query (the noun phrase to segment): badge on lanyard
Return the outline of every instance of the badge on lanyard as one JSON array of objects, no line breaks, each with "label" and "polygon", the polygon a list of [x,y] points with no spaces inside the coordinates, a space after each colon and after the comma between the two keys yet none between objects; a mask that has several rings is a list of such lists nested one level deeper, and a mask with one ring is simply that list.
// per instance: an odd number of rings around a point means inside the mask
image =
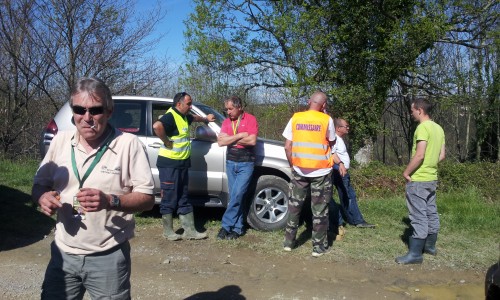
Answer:
[{"label": "badge on lanyard", "polygon": [[82,220],[84,220],[86,219],[85,214],[85,212],[83,208],[80,204],[76,195],[73,198],[73,216],[74,218],[78,218]]},{"label": "badge on lanyard", "polygon": [[[100,148],[96,154],[96,156],[82,178],[81,179],[79,174],[76,162],[75,153],[73,145],[71,145],[71,153],[72,165],[73,171],[76,177],[79,182],[79,189],[83,187],[83,184],[93,170],[94,168],[101,159],[103,155],[106,151],[111,141],[113,140],[114,136],[113,130],[111,130],[105,142],[101,148]],[[76,194],[73,198],[73,217],[82,220],[86,219],[85,215],[85,211],[78,200]]]}]

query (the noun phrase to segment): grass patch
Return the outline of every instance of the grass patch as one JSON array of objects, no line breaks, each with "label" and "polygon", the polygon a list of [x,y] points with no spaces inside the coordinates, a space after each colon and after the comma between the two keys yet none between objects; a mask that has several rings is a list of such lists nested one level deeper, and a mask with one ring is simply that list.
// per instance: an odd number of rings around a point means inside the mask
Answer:
[{"label": "grass patch", "polygon": [[[438,193],[438,209],[440,213],[441,227],[437,245],[438,253],[436,257],[425,255],[422,269],[433,269],[443,267],[465,270],[477,270],[482,271],[498,260],[498,247],[499,243],[498,226],[500,205],[483,200],[472,187],[467,193]],[[321,258],[329,261],[338,262],[360,261],[380,266],[395,266],[394,258],[407,253],[407,241],[411,231],[405,199],[402,195],[398,196],[367,200],[361,200],[359,204],[365,218],[370,222],[377,224],[377,229],[363,229],[347,226],[347,233],[343,241],[333,241],[331,254]],[[220,244],[220,247],[243,248],[251,249],[260,255],[267,256],[292,256],[297,258],[310,257],[312,248],[310,237],[310,229],[304,223],[298,230],[298,246],[290,253],[282,252],[282,244],[284,237],[284,231],[264,232],[249,229],[244,237],[235,241],[215,241],[215,236],[221,224],[219,218],[213,216],[206,219],[204,215],[207,211],[210,215],[210,209],[199,209],[195,216],[206,229],[212,242]]]},{"label": "grass patch", "polygon": [[[438,256],[434,257],[425,255],[423,269],[443,267],[462,269],[484,270],[499,259],[498,249],[500,241],[498,226],[500,219],[500,202],[497,195],[491,192],[495,187],[498,189],[497,175],[491,175],[491,171],[498,167],[491,165],[485,165],[487,177],[465,186],[463,181],[457,181],[461,186],[455,186],[451,184],[455,179],[447,181],[447,187],[438,189],[437,204],[441,219],[441,229],[438,240]],[[332,253],[321,258],[335,262],[361,261],[380,266],[386,265],[395,266],[394,257],[407,253],[406,241],[411,232],[405,200],[404,193],[395,179],[384,182],[388,189],[376,185],[370,172],[363,172],[365,178],[372,186],[373,193],[365,193],[366,197],[360,197],[359,206],[367,221],[378,225],[376,229],[359,229],[348,225],[346,237],[343,241],[333,242]],[[55,224],[54,220],[37,211],[31,201],[30,193],[33,177],[38,165],[38,161],[15,162],[0,159],[0,191],[3,208],[0,212],[0,251],[18,248],[40,240],[51,231]],[[219,245],[221,249],[226,247],[251,249],[263,257],[274,256],[310,257],[312,248],[310,237],[310,229],[305,225],[300,226],[298,234],[299,246],[290,253],[282,252],[283,231],[263,232],[249,229],[244,237],[235,241],[217,241],[215,237],[221,225],[221,220],[224,210],[219,208],[195,208],[195,218],[198,229],[205,228],[210,236],[208,242]],[[136,214],[137,227],[141,230],[153,227],[161,227],[161,216],[156,206],[152,211]],[[382,178],[400,176],[400,169],[382,166],[375,177]],[[490,196],[486,197],[477,183],[490,186],[488,192]],[[357,190],[362,190],[363,186],[354,181]],[[176,228],[181,227],[177,217],[175,223]],[[470,169],[477,166],[466,166]]]},{"label": "grass patch", "polygon": [[34,160],[14,161],[2,159],[0,165],[0,185],[7,186],[13,189],[17,189],[25,193],[30,193],[34,175],[38,167],[39,162]]},{"label": "grass patch", "polygon": [[28,245],[44,238],[44,236],[50,233],[55,223],[53,219],[44,215],[37,210],[35,205],[31,200],[31,188],[34,175],[38,166],[38,162],[32,160],[21,162],[14,162],[7,160],[1,160],[0,167],[0,199],[2,207],[0,211],[0,251],[7,250]]},{"label": "grass patch", "polygon": [[[492,203],[481,198],[475,188],[471,188],[464,192],[438,193],[437,199],[438,211],[440,215],[441,229],[438,238],[438,256],[432,257],[425,255],[425,259],[430,259],[435,264],[448,267],[470,269],[483,269],[498,260],[498,249],[499,237],[498,230],[500,207],[499,203]],[[349,227],[345,242],[336,243],[343,248],[350,259],[363,260],[368,259],[383,264],[393,264],[395,257],[406,253],[407,249],[406,243],[411,232],[405,200],[403,196],[365,201],[360,201],[359,205],[367,221],[378,224],[377,229],[373,230]]]}]

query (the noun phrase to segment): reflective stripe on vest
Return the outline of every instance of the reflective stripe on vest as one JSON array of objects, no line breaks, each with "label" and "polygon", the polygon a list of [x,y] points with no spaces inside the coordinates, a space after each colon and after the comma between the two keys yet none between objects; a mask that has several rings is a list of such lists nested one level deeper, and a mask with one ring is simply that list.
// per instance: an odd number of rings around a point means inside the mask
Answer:
[{"label": "reflective stripe on vest", "polygon": [[293,136],[292,151],[292,161],[293,165],[303,168],[309,168],[318,169],[333,167],[333,160],[329,143],[326,136],[329,123],[329,116],[321,112],[313,111],[304,111],[306,112],[295,113],[292,119],[292,132]]},{"label": "reflective stripe on vest", "polygon": [[175,136],[170,137],[173,143],[172,149],[169,149],[162,145],[158,153],[159,156],[165,157],[176,160],[183,160],[189,158],[191,153],[191,143],[189,133],[189,125],[186,117],[179,114],[170,107],[165,114],[171,113],[174,118],[179,134]]}]

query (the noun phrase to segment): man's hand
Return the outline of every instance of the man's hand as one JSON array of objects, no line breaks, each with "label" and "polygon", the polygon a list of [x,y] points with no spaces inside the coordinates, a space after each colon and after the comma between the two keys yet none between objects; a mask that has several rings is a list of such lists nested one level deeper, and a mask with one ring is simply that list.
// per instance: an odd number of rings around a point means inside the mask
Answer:
[{"label": "man's hand", "polygon": [[237,134],[239,138],[240,139],[241,139],[245,138],[249,136],[248,132],[241,132]]},{"label": "man's hand", "polygon": [[56,212],[62,205],[60,201],[60,196],[58,192],[56,191],[50,191],[43,193],[39,199],[38,198],[38,203],[40,207],[41,212],[48,216],[51,216],[56,213]]},{"label": "man's hand", "polygon": [[207,117],[206,116],[208,122],[214,122],[216,119],[214,115],[212,114],[208,114]]},{"label": "man's hand", "polygon": [[420,167],[424,160],[427,143],[427,141],[419,140],[416,145],[416,150],[414,155],[405,169],[403,173],[403,177],[406,179],[407,183],[411,182],[412,181],[410,176]]},{"label": "man's hand", "polygon": [[239,143],[240,140],[245,138],[249,136],[248,132],[242,132],[238,133],[235,135],[231,135],[231,136],[225,133],[221,132],[218,137],[218,145],[221,146],[226,146],[234,144]]},{"label": "man's hand", "polygon": [[343,177],[347,174],[347,170],[344,165],[344,163],[340,163],[339,166],[339,172],[342,177]]},{"label": "man's hand", "polygon": [[87,212],[96,212],[105,209],[109,208],[110,204],[108,195],[104,193],[100,190],[91,188],[81,188],[79,192],[76,195],[77,199],[82,207]]},{"label": "man's hand", "polygon": [[403,176],[408,184],[410,182],[412,181],[411,178],[411,177],[407,172],[403,172]]}]

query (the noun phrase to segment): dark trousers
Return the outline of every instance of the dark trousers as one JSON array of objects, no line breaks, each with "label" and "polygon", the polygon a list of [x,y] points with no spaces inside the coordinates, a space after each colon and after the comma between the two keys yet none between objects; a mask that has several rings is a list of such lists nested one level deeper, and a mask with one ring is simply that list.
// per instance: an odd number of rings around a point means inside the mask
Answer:
[{"label": "dark trousers", "polygon": [[188,182],[189,184],[188,168],[158,168],[159,172],[159,177],[161,185],[162,195],[160,206],[160,212],[162,215],[175,213],[183,215],[193,212],[193,206],[188,200]]}]

